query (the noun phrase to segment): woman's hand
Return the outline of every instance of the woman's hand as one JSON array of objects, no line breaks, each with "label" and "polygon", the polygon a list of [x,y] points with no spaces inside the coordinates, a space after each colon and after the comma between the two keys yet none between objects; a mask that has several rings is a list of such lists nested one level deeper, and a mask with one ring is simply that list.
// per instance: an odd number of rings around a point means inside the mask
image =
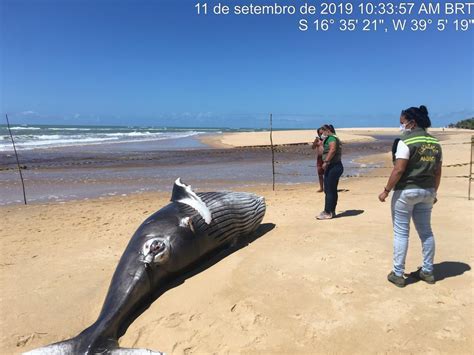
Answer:
[{"label": "woman's hand", "polygon": [[322,169],[325,170],[327,169],[328,163],[327,162],[323,162]]},{"label": "woman's hand", "polygon": [[380,193],[378,197],[381,202],[385,202],[385,200],[388,196],[389,194],[388,192],[384,190],[382,193]]}]

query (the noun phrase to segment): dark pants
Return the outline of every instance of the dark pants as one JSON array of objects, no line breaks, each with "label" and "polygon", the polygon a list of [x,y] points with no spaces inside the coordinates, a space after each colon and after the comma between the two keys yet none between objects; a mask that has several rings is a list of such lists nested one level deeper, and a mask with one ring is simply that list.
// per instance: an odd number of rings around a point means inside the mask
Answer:
[{"label": "dark pants", "polygon": [[325,203],[325,212],[334,214],[335,216],[335,212],[338,199],[338,194],[337,189],[339,180],[344,170],[342,163],[341,162],[331,164],[326,168],[324,176]]}]

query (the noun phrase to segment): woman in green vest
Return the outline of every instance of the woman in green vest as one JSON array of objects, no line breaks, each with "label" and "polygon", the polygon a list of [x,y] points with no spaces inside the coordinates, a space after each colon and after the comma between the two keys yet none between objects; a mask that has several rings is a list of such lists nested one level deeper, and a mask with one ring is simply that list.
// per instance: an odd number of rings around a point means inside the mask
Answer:
[{"label": "woman in green vest", "polygon": [[404,276],[406,253],[407,255],[410,221],[412,217],[422,243],[423,259],[423,266],[413,274],[413,276],[430,284],[436,283],[433,272],[433,263],[435,251],[435,242],[431,227],[431,215],[433,204],[437,201],[436,195],[441,179],[442,153],[441,147],[437,139],[427,133],[426,129],[432,125],[425,106],[419,106],[403,110],[400,117],[402,135],[396,147],[394,168],[383,191],[379,196],[379,201],[384,202],[391,190],[394,190],[391,203],[394,238],[393,269],[388,276],[388,280],[400,288],[406,285]]},{"label": "woman in green vest", "polygon": [[320,220],[331,219],[336,215],[336,208],[338,200],[338,194],[337,189],[339,181],[344,169],[341,160],[341,142],[335,133],[333,125],[325,125],[321,127],[323,143],[323,157],[324,181],[325,203],[325,209],[316,218]]}]

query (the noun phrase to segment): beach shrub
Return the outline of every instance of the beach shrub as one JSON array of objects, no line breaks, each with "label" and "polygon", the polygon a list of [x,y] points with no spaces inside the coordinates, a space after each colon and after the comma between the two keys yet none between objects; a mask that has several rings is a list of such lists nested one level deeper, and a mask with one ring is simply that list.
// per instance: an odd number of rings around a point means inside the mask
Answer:
[{"label": "beach shrub", "polygon": [[452,123],[447,127],[451,128],[458,128],[469,129],[474,130],[474,118],[470,118],[463,120],[459,121],[456,123]]}]

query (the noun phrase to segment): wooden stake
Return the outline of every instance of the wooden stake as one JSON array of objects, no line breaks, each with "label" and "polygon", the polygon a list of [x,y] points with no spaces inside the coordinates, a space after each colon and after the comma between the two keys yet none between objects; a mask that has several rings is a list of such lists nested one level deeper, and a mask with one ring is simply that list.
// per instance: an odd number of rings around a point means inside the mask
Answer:
[{"label": "wooden stake", "polygon": [[469,179],[468,196],[468,200],[471,200],[471,183],[473,179],[473,173],[472,169],[473,163],[473,158],[474,140],[474,135],[472,135],[471,138],[471,146],[470,165],[470,170]]},{"label": "wooden stake", "polygon": [[19,172],[22,185],[23,195],[24,200],[24,204],[27,205],[26,195],[24,182],[20,165],[19,159],[16,148],[14,140],[10,127],[9,119],[7,113],[6,116],[7,125],[11,139],[15,154],[17,163],[18,170]]},{"label": "wooden stake", "polygon": [[274,149],[272,135],[272,114],[270,114],[270,138],[272,157],[272,190],[275,191],[275,166],[274,153]]}]

